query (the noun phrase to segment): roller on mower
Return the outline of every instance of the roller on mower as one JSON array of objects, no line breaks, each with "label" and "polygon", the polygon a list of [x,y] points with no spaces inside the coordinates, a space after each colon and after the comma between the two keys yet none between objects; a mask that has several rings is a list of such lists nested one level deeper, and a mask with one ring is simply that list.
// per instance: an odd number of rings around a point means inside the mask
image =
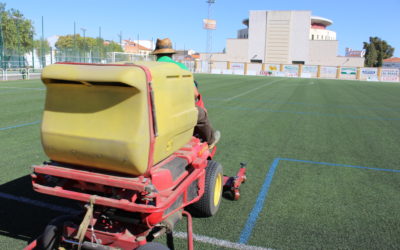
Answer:
[{"label": "roller on mower", "polygon": [[[83,206],[80,215],[66,215],[56,218],[49,223],[42,234],[24,249],[173,249],[173,232],[175,225],[184,215],[187,219],[187,233],[188,249],[193,249],[192,213],[202,217],[208,217],[217,214],[223,192],[230,192],[232,198],[236,200],[240,197],[239,188],[246,178],[246,169],[243,164],[235,177],[224,176],[222,165],[213,160],[217,147],[210,149],[208,144],[193,136],[193,131],[198,117],[193,97],[194,87],[192,74],[171,63],[139,62],[134,64],[110,64],[106,65],[71,63],[61,63],[48,66],[43,70],[42,79],[47,88],[45,108],[42,121],[41,134],[43,148],[50,160],[41,165],[33,166],[32,180],[33,188],[37,192],[78,201]],[[167,247],[152,240],[163,234],[167,234]]]}]

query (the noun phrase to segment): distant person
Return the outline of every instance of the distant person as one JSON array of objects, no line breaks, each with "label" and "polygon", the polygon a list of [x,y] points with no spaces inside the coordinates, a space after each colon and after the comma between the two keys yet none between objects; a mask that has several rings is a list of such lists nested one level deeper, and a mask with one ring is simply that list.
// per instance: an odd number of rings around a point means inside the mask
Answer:
[{"label": "distant person", "polygon": [[[198,111],[198,117],[197,124],[193,133],[199,135],[200,139],[207,142],[210,146],[210,148],[213,148],[219,140],[221,136],[220,131],[214,131],[208,119],[208,115],[203,102],[197,88],[197,84],[196,83],[194,96],[196,101],[196,107]],[[177,65],[182,69],[189,71],[189,69],[183,63],[177,62],[172,59],[172,55],[177,52],[172,48],[172,41],[168,38],[163,39],[157,39],[156,46],[155,50],[151,53],[157,57],[157,62],[166,62],[173,63]]]}]

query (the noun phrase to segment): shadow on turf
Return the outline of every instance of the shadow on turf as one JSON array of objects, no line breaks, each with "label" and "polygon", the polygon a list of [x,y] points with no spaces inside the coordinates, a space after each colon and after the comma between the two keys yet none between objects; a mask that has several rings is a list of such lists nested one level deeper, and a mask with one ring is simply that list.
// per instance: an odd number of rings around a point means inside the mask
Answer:
[{"label": "shadow on turf", "polygon": [[[2,235],[20,240],[24,240],[28,243],[40,235],[43,231],[48,222],[54,218],[63,214],[62,212],[58,212],[48,208],[41,207],[21,201],[0,197],[0,235]],[[17,198],[20,197],[26,198],[33,201],[38,201],[57,205],[68,208],[79,209],[78,205],[70,200],[62,199],[41,194],[34,192],[32,188],[31,179],[29,175],[25,176],[7,183],[0,185],[0,192]]]},{"label": "shadow on turf", "polygon": [[[26,202],[27,199],[31,202],[39,201],[44,203],[56,205],[67,208],[79,210],[80,208],[79,203],[66,199],[59,198],[38,193],[33,191],[31,180],[31,176],[27,175],[4,184],[0,186],[0,193],[6,194],[11,196],[18,200],[0,197],[0,235],[24,241],[28,244],[35,239],[41,234],[48,223],[54,218],[66,214],[50,208],[45,208]],[[224,197],[229,200],[233,198],[231,192],[225,192]],[[17,201],[22,198],[26,200],[25,201]],[[194,215],[194,217],[200,217],[195,215]]]}]

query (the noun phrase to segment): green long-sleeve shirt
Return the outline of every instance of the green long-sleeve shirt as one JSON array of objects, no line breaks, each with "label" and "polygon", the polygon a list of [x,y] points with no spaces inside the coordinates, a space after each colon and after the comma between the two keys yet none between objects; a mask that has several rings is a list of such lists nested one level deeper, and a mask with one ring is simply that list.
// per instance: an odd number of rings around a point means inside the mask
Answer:
[{"label": "green long-sleeve shirt", "polygon": [[181,68],[188,71],[190,70],[182,63],[174,61],[173,59],[167,56],[163,56],[159,58],[158,58],[157,62],[166,62],[173,63],[177,65]]}]

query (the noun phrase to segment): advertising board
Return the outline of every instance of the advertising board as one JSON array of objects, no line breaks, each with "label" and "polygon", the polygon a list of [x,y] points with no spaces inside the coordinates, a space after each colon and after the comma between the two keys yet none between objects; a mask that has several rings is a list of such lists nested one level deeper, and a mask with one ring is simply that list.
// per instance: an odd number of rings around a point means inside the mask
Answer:
[{"label": "advertising board", "polygon": [[209,30],[216,30],[216,20],[210,19],[203,19],[203,28]]},{"label": "advertising board", "polygon": [[340,78],[343,79],[356,79],[357,72],[357,68],[355,67],[341,67],[340,72]]},{"label": "advertising board", "polygon": [[260,71],[260,75],[264,75],[269,76],[275,75],[274,72],[278,72],[280,68],[280,65],[278,64],[268,64],[265,66],[265,70]]},{"label": "advertising board", "polygon": [[283,67],[283,71],[285,75],[285,76],[290,77],[298,77],[299,66],[297,65],[284,65]]},{"label": "advertising board", "polygon": [[325,66],[321,66],[320,73],[321,78],[336,78],[337,67]]},{"label": "advertising board", "polygon": [[387,69],[383,68],[381,72],[381,81],[392,82],[398,82],[399,80],[399,74],[400,70],[398,69]]},{"label": "advertising board", "polygon": [[303,65],[302,70],[301,77],[306,78],[317,77],[318,66]]},{"label": "advertising board", "polygon": [[378,72],[377,68],[361,68],[360,71],[360,80],[369,81],[378,81]]}]

